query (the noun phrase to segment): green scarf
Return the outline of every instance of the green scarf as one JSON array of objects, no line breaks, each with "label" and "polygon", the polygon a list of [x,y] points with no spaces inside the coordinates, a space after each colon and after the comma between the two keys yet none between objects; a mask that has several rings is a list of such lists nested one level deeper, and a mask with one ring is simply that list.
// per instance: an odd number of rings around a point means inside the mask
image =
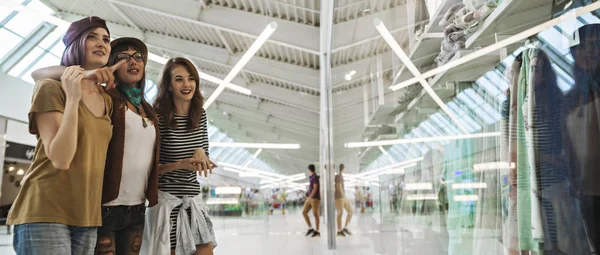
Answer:
[{"label": "green scarf", "polygon": [[140,110],[142,98],[142,90],[139,88],[135,87],[131,87],[119,84],[118,86],[117,84],[117,88],[126,99],[135,107],[139,114],[140,113],[142,112]]}]

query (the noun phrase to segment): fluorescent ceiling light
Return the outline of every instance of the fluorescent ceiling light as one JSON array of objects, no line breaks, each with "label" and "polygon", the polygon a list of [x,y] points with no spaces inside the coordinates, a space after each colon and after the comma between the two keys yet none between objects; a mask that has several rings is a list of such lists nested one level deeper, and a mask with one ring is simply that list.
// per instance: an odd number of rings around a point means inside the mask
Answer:
[{"label": "fluorescent ceiling light", "polygon": [[287,183],[302,180],[306,178],[307,177],[303,174],[299,174],[301,175],[294,175],[278,179],[272,180],[261,180],[260,183],[261,185],[265,184],[282,183]]},{"label": "fluorescent ceiling light", "polygon": [[560,24],[566,21],[569,21],[596,10],[600,8],[600,2],[596,2],[578,9],[574,11],[575,15],[568,13],[526,30],[489,46],[483,48],[472,53],[426,72],[418,76],[398,84],[391,87],[392,90],[396,90],[400,88],[409,86],[418,82],[423,79],[426,79],[449,70],[456,67],[474,60],[478,58],[497,51],[508,46],[538,34],[543,31],[549,28]]},{"label": "fluorescent ceiling light", "polygon": [[168,59],[165,58],[161,56],[149,52],[148,55],[148,59],[154,62],[164,65],[168,62]]},{"label": "fluorescent ceiling light", "polygon": [[223,170],[232,172],[240,174],[245,172],[240,170],[239,170],[228,167],[222,167]]},{"label": "fluorescent ceiling light", "polygon": [[348,81],[352,80],[352,76],[349,74],[347,74],[344,76],[346,81]]},{"label": "fluorescent ceiling light", "polygon": [[246,143],[224,142],[210,142],[210,146],[213,147],[217,147],[240,148],[244,148],[267,149],[300,149],[302,145],[298,144],[294,144],[272,143]]},{"label": "fluorescent ceiling light", "polygon": [[9,171],[11,172],[15,170],[15,167],[11,166],[10,168],[9,166]]},{"label": "fluorescent ceiling light", "polygon": [[384,175],[401,175],[405,174],[405,168],[398,168],[396,169],[392,169],[387,171],[381,174]]},{"label": "fluorescent ceiling light", "polygon": [[[250,89],[228,82],[225,86],[230,89],[243,94],[247,95],[251,95],[252,93]],[[199,72],[200,79],[203,79],[210,82],[217,84],[223,84],[224,82],[223,80],[216,77],[200,71]]]},{"label": "fluorescent ceiling light", "polygon": [[509,164],[509,162],[489,162],[485,163],[475,164],[473,167],[474,171],[498,170],[508,170],[512,168],[516,168],[516,164],[514,162]]},{"label": "fluorescent ceiling light", "polygon": [[261,148],[259,149],[255,152],[255,153],[252,158],[255,159],[257,158],[260,153],[261,153],[263,149]]},{"label": "fluorescent ceiling light", "polygon": [[346,185],[351,186],[369,187],[372,186],[380,187],[380,184],[376,182],[368,181],[357,181],[355,182],[351,182]]},{"label": "fluorescent ceiling light", "polygon": [[216,187],[215,190],[215,194],[220,195],[224,195],[229,194],[234,195],[238,195],[242,193],[241,187]]},{"label": "fluorescent ceiling light", "polygon": [[425,158],[424,157],[420,157],[418,158],[410,159],[405,161],[375,169],[355,175],[355,178],[359,178],[358,179],[375,175],[385,171],[397,168],[406,167],[408,167],[421,161]]},{"label": "fluorescent ceiling light", "polygon": [[[374,21],[374,25],[386,42],[392,49],[393,51],[399,58],[404,64],[407,69],[416,77],[422,76],[420,72],[400,46],[394,38],[390,32],[385,26],[383,22],[377,17]],[[457,117],[446,105],[443,101],[424,78],[417,80],[422,86],[423,88],[428,94],[440,107],[453,121],[457,127],[463,131],[463,133],[468,134],[468,130],[460,123]]]},{"label": "fluorescent ceiling light", "polygon": [[255,172],[244,172],[237,174],[240,176],[238,177],[245,178],[256,178],[260,177],[260,174]]},{"label": "fluorescent ceiling light", "polygon": [[411,164],[404,165],[401,167],[394,168],[383,171],[381,171],[375,174],[369,176],[364,178],[371,178],[370,180],[379,182],[379,180],[373,180],[372,178],[378,177],[382,175],[401,175],[405,174],[406,170],[406,168],[417,166],[417,164],[415,163],[409,163]]},{"label": "fluorescent ceiling light", "polygon": [[[205,80],[216,84],[223,84],[224,82],[223,80],[216,77],[200,71],[200,69],[196,67],[197,70],[199,74],[201,80]],[[226,83],[226,87],[230,89],[246,95],[251,95],[251,90],[236,84],[230,83]],[[148,54],[148,59],[157,63],[164,65],[168,62],[168,59],[150,52]]]},{"label": "fluorescent ceiling light", "polygon": [[438,199],[438,195],[436,194],[412,194],[407,196],[407,200],[411,201],[420,200],[436,200]]},{"label": "fluorescent ceiling light", "polygon": [[211,105],[216,99],[223,91],[225,89],[225,85],[233,80],[242,69],[256,53],[274,32],[277,28],[277,22],[273,21],[267,25],[263,31],[255,41],[244,54],[242,57],[230,71],[223,81],[212,94],[204,104],[204,109],[208,109]]},{"label": "fluorescent ceiling light", "polygon": [[387,157],[388,153],[382,146],[378,146],[379,150],[385,155],[386,155]]},{"label": "fluorescent ceiling light", "polygon": [[384,146],[378,146],[379,149],[382,153],[383,154],[388,158],[390,162],[394,163],[397,161],[382,147]]},{"label": "fluorescent ceiling light", "polygon": [[236,198],[209,198],[206,203],[208,205],[234,205],[239,203],[239,200]]},{"label": "fluorescent ceiling light", "polygon": [[253,155],[252,158],[251,158],[242,166],[244,167],[248,167],[258,156],[262,151],[263,149],[262,148],[258,149]]},{"label": "fluorescent ceiling light", "polygon": [[426,182],[428,183],[406,183],[405,186],[404,190],[412,191],[423,190],[432,190],[433,188],[433,187],[432,183]]},{"label": "fluorescent ceiling light", "polygon": [[301,190],[306,190],[305,185],[298,184],[294,183],[281,183],[279,184],[272,184],[264,185],[260,187],[261,191],[262,189],[281,188],[295,188]]},{"label": "fluorescent ceiling light", "polygon": [[454,201],[459,202],[465,202],[478,201],[479,199],[478,195],[455,195],[454,197]]},{"label": "fluorescent ceiling light", "polygon": [[272,179],[279,178],[284,178],[287,176],[279,174],[262,170],[254,169],[237,165],[224,162],[219,162],[218,165],[225,168],[229,168],[230,170],[234,170],[240,172],[257,172],[263,175]]},{"label": "fluorescent ceiling light", "polygon": [[352,76],[354,76],[356,74],[356,70],[353,70],[348,73]]},{"label": "fluorescent ceiling light", "polygon": [[23,169],[19,169],[16,174],[19,175],[24,175],[25,171]]},{"label": "fluorescent ceiling light", "polygon": [[452,184],[452,190],[465,189],[485,189],[488,187],[487,183],[456,183]]},{"label": "fluorescent ceiling light", "polygon": [[500,132],[491,132],[489,133],[482,133],[461,135],[445,136],[439,136],[418,138],[414,138],[391,140],[376,141],[366,142],[358,142],[346,143],[345,146],[347,148],[358,148],[367,147],[384,146],[402,144],[408,144],[429,142],[446,141],[453,140],[472,139],[476,138],[497,137],[501,136]]}]

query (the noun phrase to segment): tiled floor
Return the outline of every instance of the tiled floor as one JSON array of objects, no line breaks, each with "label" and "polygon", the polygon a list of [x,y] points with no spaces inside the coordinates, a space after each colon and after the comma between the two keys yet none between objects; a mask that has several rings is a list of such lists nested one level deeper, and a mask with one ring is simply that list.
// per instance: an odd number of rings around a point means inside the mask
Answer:
[{"label": "tiled floor", "polygon": [[[458,251],[448,252],[449,238],[445,231],[440,231],[439,222],[432,220],[432,216],[425,218],[406,217],[398,218],[389,218],[382,223],[378,215],[370,214],[356,214],[349,228],[355,233],[348,237],[337,239],[337,251],[327,250],[327,231],[325,231],[325,223],[321,223],[321,238],[308,238],[303,235],[307,228],[299,212],[292,212],[282,216],[278,211],[275,215],[253,218],[213,218],[219,246],[215,250],[216,255],[230,255],[234,254],[253,255],[274,255],[278,254],[305,255],[345,255],[396,254],[404,255],[415,254],[431,255],[446,254],[481,254],[486,255],[501,254],[497,247],[501,247],[492,235],[477,244],[485,246],[484,252],[475,253]],[[5,228],[0,228],[0,255],[12,255],[12,236],[6,235]],[[472,251],[475,244],[472,239],[462,237],[460,246],[467,246],[466,250]]]}]

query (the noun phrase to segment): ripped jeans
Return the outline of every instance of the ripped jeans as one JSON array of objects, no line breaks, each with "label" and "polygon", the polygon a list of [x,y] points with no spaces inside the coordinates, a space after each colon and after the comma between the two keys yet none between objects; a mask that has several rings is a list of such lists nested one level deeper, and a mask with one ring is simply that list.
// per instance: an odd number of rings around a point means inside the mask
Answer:
[{"label": "ripped jeans", "polygon": [[145,221],[145,207],[143,204],[135,206],[102,206],[102,216],[103,226],[98,229],[98,236],[95,255],[112,255],[139,254],[141,246]]}]

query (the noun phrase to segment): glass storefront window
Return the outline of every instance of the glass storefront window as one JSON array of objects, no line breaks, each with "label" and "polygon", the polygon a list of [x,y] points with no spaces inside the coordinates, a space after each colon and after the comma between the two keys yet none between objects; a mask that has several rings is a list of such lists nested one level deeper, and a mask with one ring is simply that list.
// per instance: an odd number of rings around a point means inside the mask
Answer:
[{"label": "glass storefront window", "polygon": [[[416,34],[396,41],[423,74],[447,66],[442,76],[427,75],[426,80],[433,90],[421,95],[422,83],[402,84],[413,76],[407,69],[395,83],[406,85],[392,95],[402,99],[384,104],[395,109],[389,112],[383,107],[371,107],[377,99],[363,101],[370,117],[389,114],[393,117],[380,122],[397,127],[393,132],[377,138],[355,139],[366,144],[346,149],[370,155],[361,159],[359,173],[369,174],[374,169],[384,169],[405,160],[417,158],[417,163],[401,166],[402,170],[390,170],[377,176],[379,187],[369,183],[356,189],[362,191],[368,187],[377,192],[371,203],[361,195],[355,204],[359,222],[377,219],[379,229],[396,229],[397,236],[382,234],[376,235],[397,244],[383,244],[373,249],[380,253],[403,254],[591,254],[600,247],[600,225],[596,224],[598,199],[594,182],[596,175],[594,153],[599,150],[596,98],[600,96],[597,69],[600,57],[600,18],[590,12],[572,20],[563,17],[559,25],[548,27],[498,51],[472,59],[456,67],[453,62],[551,19],[556,3],[539,1],[538,11],[546,10],[548,14],[526,25],[509,27],[510,19],[527,19],[521,13],[538,14],[528,9],[516,11],[510,7],[524,4],[523,1],[479,1],[488,5],[476,11],[513,13],[487,16],[499,25],[488,25],[485,19],[473,29],[462,27],[461,8],[452,9],[445,1],[426,1],[428,15],[435,15],[436,8],[444,8],[445,17],[458,18],[442,27],[438,18],[422,31],[408,30]],[[393,51],[388,51],[396,65],[405,61]],[[394,27],[394,19],[378,16],[386,26]],[[456,118],[457,123],[440,108],[442,102]],[[382,141],[387,142],[382,151],[374,148]],[[578,10],[587,4],[573,4],[572,10]],[[422,33],[446,32],[422,38]],[[396,84],[384,79],[384,89]],[[478,1],[456,1],[471,4],[477,6]],[[443,101],[432,100],[433,92]],[[436,49],[425,43],[438,44]],[[568,9],[563,15],[573,15]],[[438,58],[426,58],[428,53]],[[340,241],[341,250],[347,244]],[[375,210],[361,210],[373,206]],[[465,127],[466,134],[457,124]],[[421,8],[414,4],[410,8]],[[388,160],[391,154],[395,160]]]}]

